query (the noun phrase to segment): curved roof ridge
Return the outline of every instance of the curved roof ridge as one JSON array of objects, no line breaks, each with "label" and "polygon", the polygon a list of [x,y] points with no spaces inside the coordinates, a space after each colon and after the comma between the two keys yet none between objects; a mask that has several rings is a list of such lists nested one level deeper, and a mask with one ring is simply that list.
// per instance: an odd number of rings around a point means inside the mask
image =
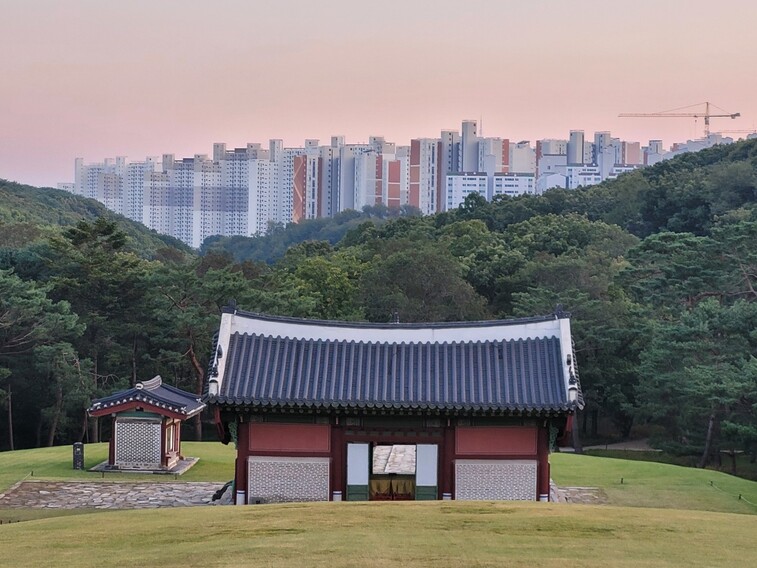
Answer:
[{"label": "curved roof ridge", "polygon": [[266,314],[242,310],[232,306],[227,306],[222,309],[222,313],[229,313],[248,318],[271,322],[277,322],[310,326],[363,328],[372,329],[394,329],[401,328],[410,329],[487,327],[518,325],[555,320],[570,317],[566,312],[558,312],[546,315],[517,318],[469,321],[441,322],[383,323],[360,321],[326,320],[304,318]]},{"label": "curved roof ridge", "polygon": [[162,379],[160,375],[157,375],[151,379],[144,381],[137,382],[134,388],[138,390],[142,390],[151,391],[158,388],[162,386]]},{"label": "curved roof ridge", "polygon": [[565,320],[556,314],[538,317],[474,322],[444,322],[432,323],[386,324],[316,320],[265,315],[236,311],[223,313],[222,320],[223,332],[226,336],[220,344],[226,352],[230,334],[239,333],[259,334],[258,337],[278,337],[288,339],[313,339],[363,342],[370,345],[387,344],[419,344],[427,341],[439,344],[458,342],[465,345],[472,341],[545,337],[560,335],[561,322]]},{"label": "curved roof ridge", "polygon": [[[517,338],[508,338],[465,340],[466,339],[447,341],[420,340],[416,341],[407,340],[391,341],[390,339],[379,341],[348,339],[339,339],[291,336],[271,333],[259,332],[237,331],[233,333],[245,337],[289,341],[301,341],[317,343],[330,344],[371,345],[420,346],[438,345],[443,346],[481,345],[509,343],[518,342],[524,340],[540,340],[546,337],[555,337],[558,335],[554,334],[548,336],[540,335],[536,335],[531,336],[527,335]],[[169,385],[162,385],[166,387]]]}]

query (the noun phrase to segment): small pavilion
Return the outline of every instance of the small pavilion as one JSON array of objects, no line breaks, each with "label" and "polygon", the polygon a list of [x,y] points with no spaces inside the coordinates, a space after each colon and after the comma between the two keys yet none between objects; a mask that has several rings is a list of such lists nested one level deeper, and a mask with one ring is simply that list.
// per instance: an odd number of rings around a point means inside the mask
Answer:
[{"label": "small pavilion", "polygon": [[112,470],[155,471],[168,471],[175,467],[182,458],[180,432],[182,422],[200,413],[206,407],[198,396],[163,383],[159,375],[150,380],[137,383],[134,387],[94,401],[87,413],[93,417],[111,416],[113,423],[109,447],[109,458],[106,468]]}]

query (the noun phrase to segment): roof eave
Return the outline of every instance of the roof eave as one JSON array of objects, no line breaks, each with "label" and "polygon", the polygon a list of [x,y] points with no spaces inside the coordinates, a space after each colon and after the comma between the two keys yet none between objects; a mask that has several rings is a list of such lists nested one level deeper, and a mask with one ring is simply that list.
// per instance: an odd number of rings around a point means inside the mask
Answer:
[{"label": "roof eave", "polygon": [[567,402],[563,404],[539,406],[515,405],[460,404],[446,405],[412,402],[376,402],[364,403],[352,401],[336,401],[324,402],[302,401],[266,401],[245,399],[233,397],[206,395],[202,400],[211,406],[246,412],[254,410],[291,411],[305,410],[312,411],[368,411],[369,413],[385,411],[396,411],[400,413],[471,414],[516,415],[537,415],[574,414],[579,404]]}]

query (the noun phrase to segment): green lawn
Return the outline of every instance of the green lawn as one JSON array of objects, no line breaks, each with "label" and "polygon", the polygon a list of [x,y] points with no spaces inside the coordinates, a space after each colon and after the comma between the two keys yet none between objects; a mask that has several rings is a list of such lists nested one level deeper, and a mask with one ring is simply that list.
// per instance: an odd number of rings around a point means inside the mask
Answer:
[{"label": "green lawn", "polygon": [[752,503],[757,503],[757,482],[747,480],[720,472],[659,463],[561,453],[551,455],[552,476],[557,484],[563,486],[582,486],[599,487],[604,491],[612,505],[685,509],[757,514],[757,507],[737,498],[739,494]]},{"label": "green lawn", "polygon": [[381,503],[328,503],[126,511],[48,519],[0,526],[0,566],[109,567],[113,566],[210,567],[234,566],[339,568],[344,567],[562,567],[668,567],[757,566],[757,516],[691,511],[531,503],[525,504],[478,502],[387,502]]},{"label": "green lawn", "polygon": [[[92,481],[104,478],[106,480],[127,480],[174,481],[174,476],[166,475],[119,473],[109,473],[103,474],[72,470],[72,446],[60,446],[59,447],[25,450],[10,452],[0,452],[0,493],[15,483],[28,476],[53,480],[83,480]],[[195,466],[178,479],[185,481],[218,481],[225,482],[233,478],[233,469],[235,451],[233,445],[225,446],[217,442],[182,442],[183,455],[202,458]],[[85,468],[89,468],[107,460],[108,444],[103,443],[85,445]]]},{"label": "green lawn", "polygon": [[[609,449],[591,449],[585,451],[585,455],[633,460],[648,461],[693,467],[700,461],[700,455],[673,455],[669,453],[660,451],[644,451]],[[750,455],[741,453],[736,456],[736,475],[750,480],[757,481],[757,462],[752,463]],[[707,468],[727,473],[732,473],[732,462],[730,456],[723,454],[721,458],[721,464],[710,463]]]},{"label": "green lawn", "polygon": [[[658,463],[559,453],[551,456],[553,478],[559,485],[599,487],[606,494],[611,505],[687,509],[752,514],[757,514],[757,508],[746,501],[757,503],[757,483],[718,472]],[[35,479],[127,480],[174,481],[174,476],[128,474],[101,474],[72,470],[71,446],[0,453],[0,493],[32,472]],[[200,457],[199,463],[178,479],[184,481],[212,481],[225,482],[233,478],[234,448],[215,442],[184,442],[182,446],[185,455]],[[90,467],[107,459],[107,444],[95,444],[85,446],[86,466]],[[37,516],[31,513],[25,517],[20,515],[13,518],[27,518]],[[738,500],[739,493],[747,500]]]}]

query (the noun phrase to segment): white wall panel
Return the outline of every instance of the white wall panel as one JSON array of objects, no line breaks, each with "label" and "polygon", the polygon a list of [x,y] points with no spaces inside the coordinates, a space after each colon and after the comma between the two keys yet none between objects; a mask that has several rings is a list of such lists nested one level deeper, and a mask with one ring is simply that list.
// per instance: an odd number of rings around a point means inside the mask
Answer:
[{"label": "white wall panel", "polygon": [[350,443],[347,447],[347,485],[368,485],[369,481],[369,444],[365,443]]},{"label": "white wall panel", "polygon": [[437,486],[438,460],[438,446],[430,444],[418,444],[416,447],[416,485],[421,486]]}]

